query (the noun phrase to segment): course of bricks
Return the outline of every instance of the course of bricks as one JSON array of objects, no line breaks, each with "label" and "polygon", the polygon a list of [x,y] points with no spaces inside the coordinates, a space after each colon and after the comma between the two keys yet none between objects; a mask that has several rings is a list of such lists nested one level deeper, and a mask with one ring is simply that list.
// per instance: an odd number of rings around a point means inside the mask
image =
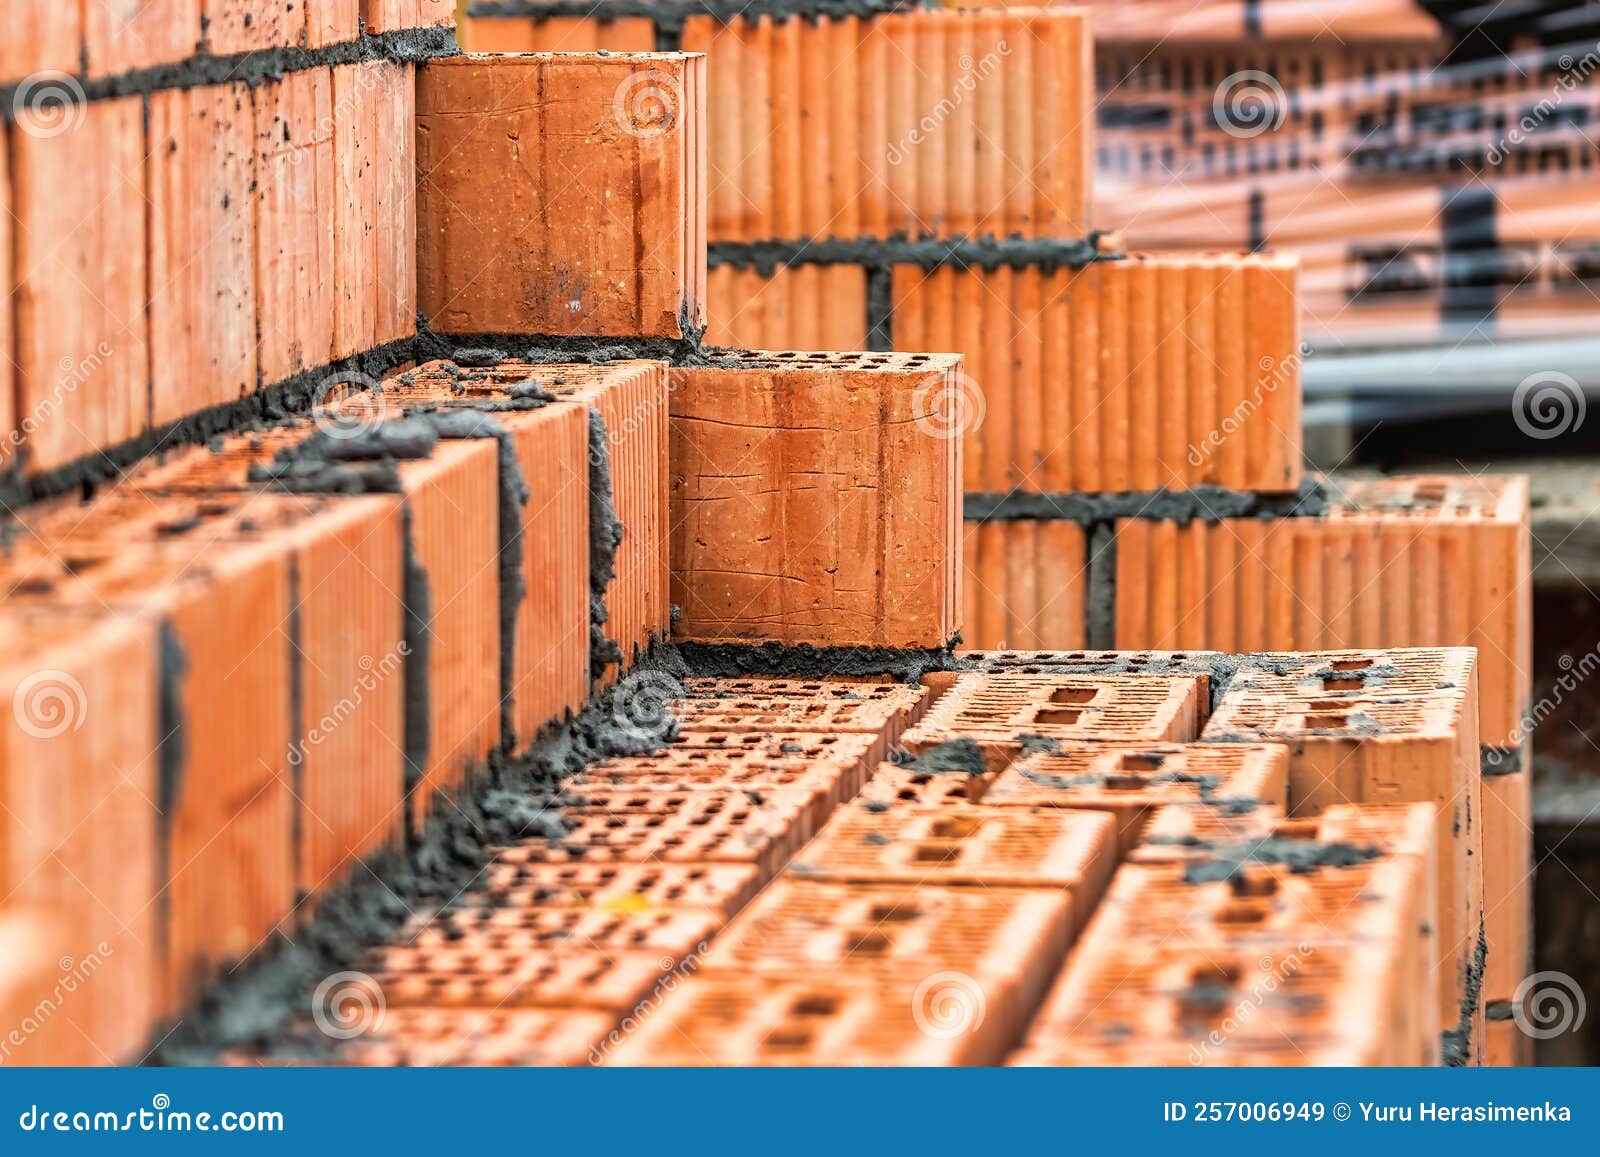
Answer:
[{"label": "course of bricks", "polygon": [[[1297,266],[1276,254],[1122,255],[1090,230],[1091,42],[1082,10],[898,10],[851,16],[713,18],[697,3],[586,21],[515,5],[464,30],[468,44],[509,55],[455,55],[445,4],[367,0],[289,8],[160,4],[147,38],[44,16],[0,78],[56,65],[81,89],[58,136],[17,114],[0,151],[8,323],[0,326],[11,516],[0,530],[0,618],[14,642],[0,668],[14,708],[0,726],[0,1008],[20,1021],[68,958],[104,963],[85,995],[0,1057],[18,1063],[439,1064],[1475,1064],[1516,1060],[1522,1041],[1487,1029],[1527,971],[1527,490],[1519,480],[1379,480],[1337,492],[1301,471]],[[1246,1033],[1226,1026],[1270,959],[1278,992]],[[328,1028],[364,1001],[382,1016]],[[733,100],[756,76],[773,100]],[[353,1003],[325,986],[355,977]]]}]

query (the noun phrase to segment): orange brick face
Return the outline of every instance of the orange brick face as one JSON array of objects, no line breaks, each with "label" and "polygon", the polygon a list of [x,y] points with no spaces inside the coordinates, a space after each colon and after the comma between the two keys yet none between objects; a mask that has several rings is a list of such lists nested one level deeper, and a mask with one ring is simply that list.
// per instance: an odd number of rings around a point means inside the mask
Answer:
[{"label": "orange brick face", "polygon": [[476,53],[499,52],[592,52],[599,50],[636,53],[655,51],[655,33],[652,21],[642,18],[601,20],[567,17],[543,19],[516,17],[497,18],[475,17],[461,25],[458,35],[463,50]]},{"label": "orange brick face", "polygon": [[12,236],[18,273],[16,303],[19,425],[25,427],[30,467],[48,470],[96,449],[130,439],[146,426],[148,338],[145,314],[144,139],[141,100],[130,98],[93,103],[85,109],[81,124],[59,135],[41,137],[11,128],[13,204],[19,223]]},{"label": "orange brick face", "polygon": [[684,321],[699,323],[705,292],[703,174],[704,60],[679,54],[604,56],[463,57],[430,63],[419,73],[418,102],[419,307],[437,331],[682,337]]},{"label": "orange brick face", "polygon": [[250,196],[255,179],[252,142],[252,106],[248,87],[238,84],[161,92],[149,98],[150,292],[151,419],[157,426],[253,392],[256,382],[255,220]]},{"label": "orange brick face", "polygon": [[976,648],[1040,648],[1066,650],[1083,647],[1085,640],[1086,543],[1082,527],[1067,521],[964,522],[963,557],[964,606],[962,632],[963,644]]},{"label": "orange brick face", "polygon": [[255,88],[256,208],[257,242],[255,270],[260,340],[258,358],[262,380],[269,384],[330,361],[333,347],[334,231],[335,168],[332,73],[321,69],[295,73]]},{"label": "orange brick face", "polygon": [[83,26],[82,10],[79,5],[54,5],[39,3],[11,5],[6,13],[5,34],[0,40],[0,83],[13,83],[41,71],[77,73],[80,67]]},{"label": "orange brick face", "polygon": [[711,235],[718,240],[909,235],[1082,235],[1088,228],[1092,80],[1087,23],[1078,12],[915,11],[859,20],[720,21],[699,15],[686,21],[683,48],[710,54]]},{"label": "orange brick face", "polygon": [[[13,708],[0,741],[0,795],[4,804],[0,835],[0,885],[11,907],[36,904],[50,911],[62,934],[61,950],[108,966],[80,984],[80,996],[58,1010],[71,1024],[61,1043],[79,1050],[58,1063],[92,1064],[135,1061],[156,1020],[158,989],[156,800],[157,792],[156,626],[152,618],[102,618],[56,610],[27,612],[8,606],[5,617],[10,656],[0,684]],[[29,996],[28,1010],[60,980],[59,954],[50,955],[49,982]]]},{"label": "orange brick face", "polygon": [[1302,479],[1296,263],[1289,257],[1145,254],[1068,271],[896,267],[894,277],[894,338],[897,349],[961,351],[974,400],[965,427],[965,489],[982,492],[1047,492],[1176,489],[1205,485],[1268,491],[1293,490]]},{"label": "orange brick face", "polygon": [[[726,366],[671,370],[673,602],[682,608],[677,638],[725,642],[761,639],[827,645],[942,646],[958,626],[959,570],[957,555],[959,444],[941,424],[941,405],[953,396],[956,359],[892,355],[752,354]],[[841,474],[844,462],[866,466]]]},{"label": "orange brick face", "polygon": [[1261,520],[1226,520],[1214,524],[1123,521],[1117,531],[1117,645],[1124,647],[1204,647],[1236,652],[1387,646],[1475,646],[1479,649],[1484,744],[1513,747],[1520,739],[1520,722],[1528,708],[1531,649],[1530,545],[1526,480],[1518,477],[1467,480],[1426,476],[1353,484],[1326,517]]},{"label": "orange brick face", "polygon": [[94,0],[83,5],[84,33],[90,77],[99,77],[181,60],[193,55],[200,37],[200,0]]},{"label": "orange brick face", "polygon": [[227,55],[301,43],[306,27],[306,10],[304,6],[279,3],[262,4],[257,0],[202,0],[204,41],[206,49],[213,55]]},{"label": "orange brick face", "polygon": [[769,278],[755,270],[722,265],[709,271],[706,344],[759,349],[828,350],[857,350],[867,348],[866,275],[860,267],[807,265],[777,268]]}]

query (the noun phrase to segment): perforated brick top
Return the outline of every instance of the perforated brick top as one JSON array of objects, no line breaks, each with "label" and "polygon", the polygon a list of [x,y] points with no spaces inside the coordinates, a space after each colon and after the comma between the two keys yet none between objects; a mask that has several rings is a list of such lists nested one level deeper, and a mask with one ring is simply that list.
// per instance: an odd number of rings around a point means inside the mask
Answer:
[{"label": "perforated brick top", "polygon": [[373,1032],[347,1042],[330,1058],[318,1056],[318,1062],[369,1067],[411,1066],[416,1067],[477,1066],[493,1067],[572,1066],[586,1063],[595,1047],[612,1029],[612,1015],[594,1010],[386,1008],[381,1025]]},{"label": "perforated brick top", "polygon": [[1147,808],[1170,803],[1235,802],[1273,806],[1282,805],[1289,749],[1273,744],[1073,744],[1023,757],[1000,774],[983,798],[986,804],[1101,808],[1114,811],[1126,808]]},{"label": "perforated brick top", "polygon": [[1030,675],[973,673],[961,675],[901,742],[913,752],[963,735],[983,743],[1013,744],[1024,734],[1060,741],[1131,740],[1189,740],[1195,737],[1202,712],[1200,678],[1192,676],[1097,676],[1069,674]]},{"label": "perforated brick top", "polygon": [[726,369],[774,370],[801,369],[809,371],[916,373],[945,372],[959,368],[962,360],[960,354],[885,352],[818,352],[739,350],[721,350],[715,355],[713,362],[717,368]]},{"label": "perforated brick top", "polygon": [[625,914],[670,909],[709,909],[727,915],[743,906],[765,880],[751,865],[724,863],[642,865],[622,863],[552,863],[545,841],[531,841],[522,845],[496,849],[496,858],[483,877],[483,885],[459,896],[459,903],[492,908],[567,907]]},{"label": "perforated brick top", "polygon": [[879,813],[853,804],[840,811],[805,849],[789,870],[797,876],[845,882],[950,885],[1022,885],[1070,888],[1087,904],[1098,897],[1111,870],[1114,847],[1111,816],[1096,812],[1042,809],[967,807],[920,809],[893,807]]},{"label": "perforated brick top", "polygon": [[1397,648],[1378,651],[1349,649],[1300,653],[1267,653],[1242,656],[1222,702],[1250,693],[1264,693],[1284,698],[1326,700],[1331,703],[1368,697],[1421,696],[1464,691],[1471,682],[1476,660],[1472,647],[1445,648]]},{"label": "perforated brick top", "polygon": [[1346,701],[1284,699],[1272,694],[1243,691],[1235,695],[1232,688],[1204,731],[1205,740],[1261,739],[1300,740],[1311,738],[1334,740],[1378,740],[1402,738],[1458,739],[1467,701],[1461,693],[1443,692],[1432,696],[1403,699],[1362,698]]}]

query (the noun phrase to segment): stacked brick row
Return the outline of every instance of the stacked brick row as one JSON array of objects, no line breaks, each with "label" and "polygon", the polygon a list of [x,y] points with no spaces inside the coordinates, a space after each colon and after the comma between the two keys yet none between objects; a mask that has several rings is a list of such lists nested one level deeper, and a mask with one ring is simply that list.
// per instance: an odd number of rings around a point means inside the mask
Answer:
[{"label": "stacked brick row", "polygon": [[[5,685],[15,697],[4,740],[5,888],[14,903],[51,912],[53,958],[90,952],[117,959],[93,985],[87,1011],[67,1009],[55,1030],[28,1043],[33,1063],[128,1060],[158,1022],[179,1012],[221,971],[294,930],[359,859],[403,841],[442,799],[471,781],[496,749],[524,744],[583,705],[602,670],[591,665],[591,493],[596,492],[591,414],[639,402],[659,421],[611,433],[612,463],[654,460],[609,475],[617,507],[657,512],[664,501],[665,372],[661,362],[459,370],[443,389],[435,366],[392,388],[391,413],[356,428],[335,411],[234,437],[138,470],[89,501],[32,510],[0,563],[0,617],[22,645],[6,658]],[[661,538],[631,573],[624,562],[600,596],[616,613],[608,628],[635,653],[667,627]],[[117,1024],[100,1032],[101,1000]],[[27,771],[41,766],[61,769],[54,779]]]},{"label": "stacked brick row", "polygon": [[[174,0],[155,4],[24,5],[0,52],[9,121],[0,126],[0,203],[5,337],[0,339],[0,472],[14,479],[66,471],[101,451],[171,434],[175,423],[241,403],[261,390],[414,334],[416,308],[414,65],[397,58],[433,50],[374,39],[371,34],[440,28],[439,51],[447,51],[453,5],[436,0],[333,0],[307,5]],[[334,50],[360,39],[377,58],[354,63]],[[275,55],[284,48],[331,49],[327,55]]]},{"label": "stacked brick row", "polygon": [[1308,332],[1321,339],[1382,333],[1393,340],[1437,341],[1472,328],[1510,337],[1581,332],[1600,221],[1593,208],[1599,157],[1585,128],[1597,111],[1582,61],[1595,40],[1593,17],[1574,4],[1513,13],[1399,3],[1304,5],[1287,1],[1254,5],[1095,4],[1097,90],[1104,94],[1097,139],[1097,208],[1114,217],[1140,246],[1273,246],[1295,249],[1304,258]]},{"label": "stacked brick row", "polygon": [[[696,971],[608,1059],[615,1064],[991,1064],[1008,1055],[1021,1064],[1245,1064],[1260,1063],[1437,1064],[1443,1014],[1455,1029],[1463,990],[1452,975],[1443,915],[1464,916],[1440,898],[1464,899],[1462,879],[1439,870],[1441,837],[1452,856],[1469,842],[1435,817],[1450,800],[1442,784],[1383,781],[1387,796],[1344,783],[1352,803],[1326,806],[1303,785],[1316,779],[1306,737],[1282,729],[1245,742],[1228,720],[1266,693],[1248,682],[1224,694],[1217,717],[1206,720],[1212,664],[1206,656],[1040,654],[985,656],[980,672],[928,679],[934,702],[902,738],[900,762],[880,764],[857,801],[845,805],[764,894],[709,947]],[[1392,750],[1460,776],[1450,754],[1473,750],[1469,653],[1399,653],[1268,658],[1261,670],[1302,658],[1306,667],[1364,659],[1372,670],[1401,670],[1385,684],[1386,697],[1462,675],[1468,686],[1431,693],[1438,729],[1409,728],[1393,718],[1352,745],[1355,758],[1375,760]],[[1040,980],[1066,964],[1050,996]]]},{"label": "stacked brick row", "polygon": [[[528,804],[547,832],[501,848],[478,882],[461,896],[439,896],[386,945],[372,950],[360,964],[386,1006],[375,1032],[315,1060],[358,1065],[600,1064],[710,964],[709,943],[859,788],[869,772],[921,712],[926,691],[902,686],[776,679],[677,679],[647,671],[617,699],[617,723],[662,738],[654,754],[603,759]],[[295,1059],[290,1047],[276,1059]]]}]

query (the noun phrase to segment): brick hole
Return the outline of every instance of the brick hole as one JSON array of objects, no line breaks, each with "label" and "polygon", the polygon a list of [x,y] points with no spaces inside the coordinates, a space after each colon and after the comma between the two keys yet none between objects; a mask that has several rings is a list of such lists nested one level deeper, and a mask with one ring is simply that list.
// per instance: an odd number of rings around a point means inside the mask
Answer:
[{"label": "brick hole", "polygon": [[1332,692],[1360,690],[1365,688],[1365,679],[1350,677],[1345,678],[1335,677],[1327,677],[1322,680],[1322,687],[1325,692]]},{"label": "brick hole", "polygon": [[1214,922],[1227,925],[1244,925],[1261,923],[1267,918],[1269,911],[1267,907],[1259,903],[1244,901],[1234,901],[1224,906],[1214,914]]},{"label": "brick hole", "polygon": [[1053,692],[1048,701],[1055,704],[1086,704],[1091,702],[1101,693],[1099,688],[1061,688]]},{"label": "brick hole", "polygon": [[1159,770],[1163,761],[1160,757],[1148,754],[1124,754],[1120,760],[1120,769],[1125,772],[1153,772]]},{"label": "brick hole", "polygon": [[920,910],[913,906],[903,906],[884,904],[873,905],[869,913],[869,919],[876,924],[898,922],[909,922],[917,918],[922,914]]},{"label": "brick hole", "polygon": [[1039,723],[1068,726],[1077,724],[1081,718],[1082,714],[1081,710],[1066,708],[1047,708],[1038,712],[1035,718],[1035,722]]},{"label": "brick hole", "polygon": [[981,829],[981,823],[978,819],[963,817],[946,817],[938,820],[932,825],[931,834],[935,839],[965,839],[974,835]]},{"label": "brick hole", "polygon": [[947,864],[955,862],[961,854],[961,848],[956,846],[937,844],[922,844],[917,847],[913,855],[913,860],[918,863],[927,864]]},{"label": "brick hole", "polygon": [[1339,672],[1367,671],[1373,666],[1372,661],[1365,659],[1352,659],[1336,659],[1329,665],[1331,670]]},{"label": "brick hole", "polygon": [[1114,791],[1137,791],[1145,789],[1148,785],[1147,777],[1137,774],[1114,774],[1106,777],[1104,785],[1107,790]]},{"label": "brick hole", "polygon": [[880,931],[867,931],[854,934],[848,940],[846,944],[847,953],[874,956],[880,956],[886,954],[891,946],[891,939]]},{"label": "brick hole", "polygon": [[1319,714],[1309,714],[1305,716],[1305,729],[1318,730],[1341,729],[1348,725],[1348,717],[1344,715],[1325,713]]},{"label": "brick hole", "polygon": [[1293,840],[1316,840],[1318,833],[1318,821],[1311,819],[1285,821],[1276,825],[1274,834],[1279,838]]}]

